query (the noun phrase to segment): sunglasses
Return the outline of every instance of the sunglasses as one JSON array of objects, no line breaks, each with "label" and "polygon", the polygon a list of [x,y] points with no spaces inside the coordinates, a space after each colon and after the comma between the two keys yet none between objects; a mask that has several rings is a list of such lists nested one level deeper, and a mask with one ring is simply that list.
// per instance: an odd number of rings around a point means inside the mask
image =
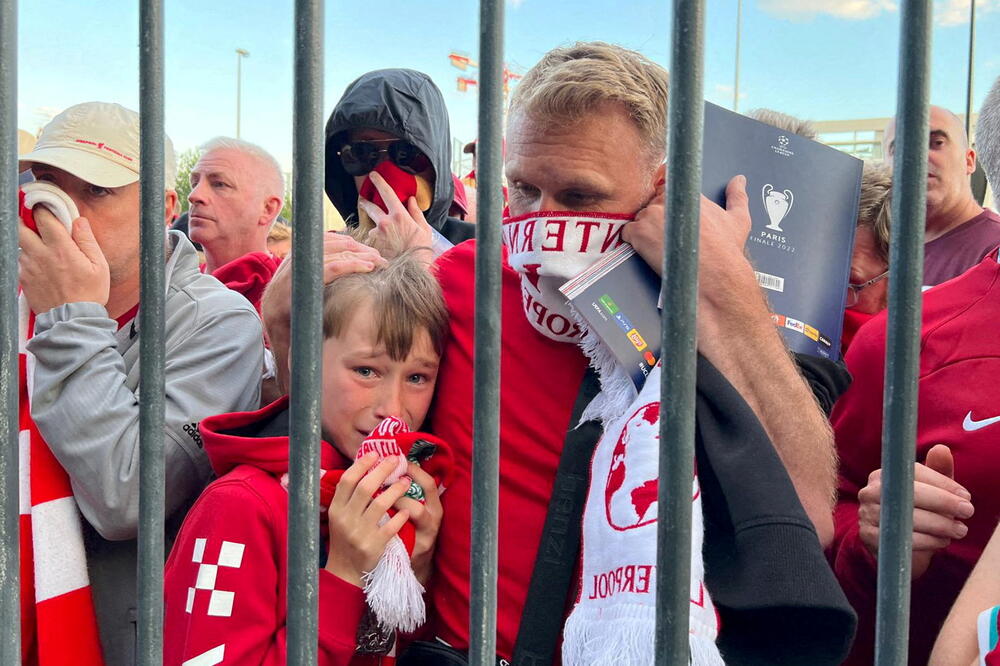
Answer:
[{"label": "sunglasses", "polygon": [[347,173],[352,176],[362,176],[370,172],[386,157],[394,164],[407,173],[414,174],[427,170],[430,166],[430,161],[418,148],[411,143],[403,140],[389,139],[385,140],[355,141],[345,144],[338,153],[342,165]]}]

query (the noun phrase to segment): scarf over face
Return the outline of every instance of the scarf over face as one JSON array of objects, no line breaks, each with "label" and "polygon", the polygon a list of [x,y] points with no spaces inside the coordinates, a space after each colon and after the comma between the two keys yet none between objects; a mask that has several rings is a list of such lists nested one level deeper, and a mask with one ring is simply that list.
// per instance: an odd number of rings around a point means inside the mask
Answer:
[{"label": "scarf over face", "polygon": [[[87,569],[87,560],[82,531],[82,518],[74,497],[69,477],[52,452],[31,417],[31,392],[33,384],[34,356],[26,350],[26,343],[34,335],[35,313],[30,310],[22,293],[19,299],[19,449],[22,648],[25,663],[34,666],[56,666],[70,663],[85,666],[103,665],[96,618]],[[44,205],[69,229],[73,219],[79,216],[74,201],[50,182],[27,183],[19,194],[21,220],[32,230],[36,229],[32,212],[33,206]]]},{"label": "scarf over face", "polygon": [[503,242],[508,251],[508,260],[511,267],[520,274],[523,304],[528,321],[543,335],[557,341],[570,342],[579,340],[581,331],[564,296],[558,290],[563,284],[596,262],[601,256],[622,244],[621,229],[633,216],[626,214],[604,213],[586,213],[549,211],[532,213],[504,220],[502,230]]}]

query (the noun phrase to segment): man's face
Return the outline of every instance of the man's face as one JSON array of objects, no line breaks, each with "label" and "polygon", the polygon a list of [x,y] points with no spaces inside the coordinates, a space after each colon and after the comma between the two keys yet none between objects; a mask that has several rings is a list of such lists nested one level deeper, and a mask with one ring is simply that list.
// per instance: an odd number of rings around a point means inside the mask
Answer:
[{"label": "man's face", "polygon": [[541,211],[561,211],[635,213],[647,203],[653,194],[656,181],[663,174],[655,161],[647,157],[649,151],[642,141],[637,127],[620,105],[610,104],[572,123],[544,122],[522,113],[514,113],[508,124],[505,173],[509,184],[509,208],[512,216]]},{"label": "man's face", "polygon": [[264,194],[262,169],[255,158],[241,151],[229,149],[208,150],[199,160],[190,174],[191,191],[188,197],[189,205],[189,232],[192,240],[206,246],[254,232],[259,227],[270,223],[271,219],[267,210],[267,203],[270,198]]},{"label": "man's face", "polygon": [[[938,211],[946,211],[958,208],[972,199],[969,177],[975,169],[975,152],[968,146],[964,136],[964,130],[958,118],[945,109],[932,106],[930,110],[930,125],[928,159],[927,200],[928,215],[932,215]],[[895,142],[895,121],[887,127],[884,141],[887,147],[887,157],[891,158],[894,154]]]},{"label": "man's face", "polygon": [[[878,252],[877,243],[873,230],[866,226],[859,226],[856,231],[850,269],[850,284],[860,285],[882,274],[888,269],[888,265]],[[864,288],[857,292],[857,303],[851,309],[870,314],[878,313],[887,306],[888,290],[888,277]]]},{"label": "man's face", "polygon": [[338,337],[330,337],[323,344],[323,396],[322,423],[324,435],[345,457],[353,458],[361,443],[384,418],[392,416],[402,419],[412,430],[418,429],[423,422],[433,396],[440,359],[426,330],[421,330],[415,335],[409,355],[403,360],[393,360],[383,347],[375,347],[376,332],[370,305],[361,305]]},{"label": "man's face", "polygon": [[60,188],[73,199],[81,215],[89,221],[96,239],[109,264],[112,285],[133,274],[138,270],[140,215],[139,182],[120,187],[110,188],[96,186],[58,168],[41,164],[34,164],[31,169],[35,180],[49,182]]}]

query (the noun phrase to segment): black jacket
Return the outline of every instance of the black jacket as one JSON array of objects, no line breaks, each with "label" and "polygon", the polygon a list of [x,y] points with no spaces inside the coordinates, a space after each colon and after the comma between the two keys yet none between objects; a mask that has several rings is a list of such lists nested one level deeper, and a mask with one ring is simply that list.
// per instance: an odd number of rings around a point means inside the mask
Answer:
[{"label": "black jacket", "polygon": [[451,175],[451,139],[448,114],[441,92],[426,74],[406,69],[386,69],[366,73],[350,84],[333,110],[326,126],[326,161],[325,184],[326,193],[348,224],[356,224],[358,194],[353,179],[343,168],[337,153],[345,142],[348,129],[371,128],[391,133],[414,144],[430,159],[435,174],[431,207],[425,213],[426,220],[444,236],[456,244],[474,236],[475,226],[447,216],[454,197],[454,186]]},{"label": "black jacket", "polygon": [[814,666],[841,664],[851,646],[857,618],[831,571],[813,527],[768,436],[747,403],[717,369],[699,355],[696,408],[696,451],[705,522],[704,555],[705,581],[722,621],[718,644],[728,666],[772,664]]}]

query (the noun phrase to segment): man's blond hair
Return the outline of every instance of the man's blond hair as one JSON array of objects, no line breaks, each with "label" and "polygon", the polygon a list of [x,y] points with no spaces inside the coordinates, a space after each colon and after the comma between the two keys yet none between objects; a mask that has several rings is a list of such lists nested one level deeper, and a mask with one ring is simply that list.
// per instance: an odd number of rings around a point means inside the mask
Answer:
[{"label": "man's blond hair", "polygon": [[888,266],[891,220],[892,174],[891,166],[883,161],[865,162],[863,170],[857,226],[870,228],[873,232],[880,257]]},{"label": "man's blond hair", "polygon": [[540,121],[572,122],[609,104],[621,105],[634,122],[651,161],[662,161],[665,155],[669,77],[665,69],[637,52],[604,42],[579,42],[572,45],[551,50],[527,73],[515,89],[510,103],[509,116],[523,114]]}]

